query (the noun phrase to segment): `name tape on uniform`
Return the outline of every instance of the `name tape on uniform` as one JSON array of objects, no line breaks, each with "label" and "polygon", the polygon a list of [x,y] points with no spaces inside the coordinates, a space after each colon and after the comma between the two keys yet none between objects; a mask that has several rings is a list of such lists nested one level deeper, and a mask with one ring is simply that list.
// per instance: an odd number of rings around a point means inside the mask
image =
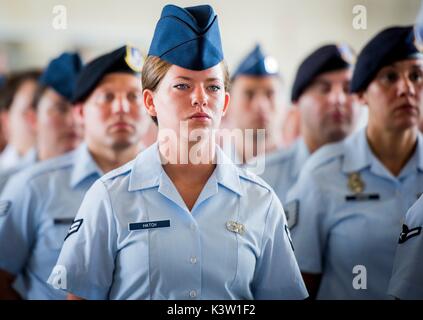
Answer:
[{"label": "name tape on uniform", "polygon": [[135,223],[129,223],[128,228],[129,226],[129,231],[133,231],[140,230],[148,229],[161,228],[170,227],[170,220],[162,220],[160,221],[141,222]]},{"label": "name tape on uniform", "polygon": [[73,223],[74,222],[74,218],[54,218],[54,223],[55,225],[60,224],[67,224],[69,225]]},{"label": "name tape on uniform", "polygon": [[348,201],[365,201],[374,200],[378,200],[380,199],[380,195],[378,194],[363,194],[359,193],[361,194],[346,195],[345,200]]}]

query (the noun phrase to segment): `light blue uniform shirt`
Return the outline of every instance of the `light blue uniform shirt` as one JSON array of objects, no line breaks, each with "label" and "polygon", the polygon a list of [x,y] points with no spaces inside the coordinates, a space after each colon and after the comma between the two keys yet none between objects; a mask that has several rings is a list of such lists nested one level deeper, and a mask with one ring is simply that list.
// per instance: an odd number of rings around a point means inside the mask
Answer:
[{"label": "light blue uniform shirt", "polygon": [[[260,176],[273,188],[283,205],[285,205],[286,195],[291,187],[294,185],[298,178],[301,169],[310,155],[310,153],[303,139],[299,137],[293,145],[286,149],[282,149],[268,155],[265,155],[265,171]],[[290,222],[288,216],[288,223]]]},{"label": "light blue uniform shirt", "polygon": [[406,216],[405,223],[408,229],[404,229],[399,238],[399,242],[396,253],[392,276],[388,292],[389,294],[401,299],[423,299],[423,234],[422,230],[423,224],[423,197],[420,197],[418,201],[411,207]]},{"label": "light blue uniform shirt", "polygon": [[173,184],[161,165],[157,142],[140,154],[135,160],[120,168],[109,173],[96,182],[86,195],[76,218],[79,223],[72,228],[65,242],[56,266],[49,280],[52,285],[65,282],[66,286],[57,286],[85,299],[304,299],[307,294],[290,242],[289,233],[281,204],[269,186],[258,177],[236,166],[217,147],[217,159],[227,164],[218,164],[190,212]]},{"label": "light blue uniform shirt", "polygon": [[[321,299],[380,299],[389,298],[387,292],[399,231],[406,213],[423,190],[423,145],[422,136],[418,134],[418,144],[414,154],[397,177],[393,176],[372,153],[368,144],[364,128],[342,142],[322,147],[310,157],[300,174],[297,184],[288,192],[287,199],[289,207],[295,207],[298,215],[296,225],[291,229],[296,255],[300,268],[304,272],[322,274],[321,284],[317,297]],[[361,185],[363,189],[359,195],[355,194],[348,185],[354,181],[350,175],[354,173],[358,174],[359,184],[355,178],[355,184]],[[366,289],[356,289],[364,286],[353,286],[353,280],[363,280],[363,275],[367,277]],[[367,272],[363,274],[363,269],[355,266],[364,266]]]},{"label": "light blue uniform shirt", "polygon": [[57,260],[63,241],[83,199],[84,194],[101,174],[96,164],[89,153],[86,145],[82,144],[78,149],[60,157],[38,163],[12,177],[1,194],[0,201],[0,268],[23,279],[24,292],[19,293],[28,299],[62,299],[66,297],[64,293],[54,289],[46,283],[47,279]]},{"label": "light blue uniform shirt", "polygon": [[37,161],[37,154],[35,148],[32,148],[17,165],[9,168],[0,172],[0,193],[1,193],[10,177],[22,170],[36,163]]}]

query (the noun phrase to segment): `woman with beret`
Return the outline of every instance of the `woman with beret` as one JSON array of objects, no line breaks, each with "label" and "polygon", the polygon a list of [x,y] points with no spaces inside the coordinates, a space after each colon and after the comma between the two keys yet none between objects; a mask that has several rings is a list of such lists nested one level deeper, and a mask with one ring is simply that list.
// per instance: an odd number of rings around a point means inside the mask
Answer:
[{"label": "woman with beret", "polygon": [[287,200],[297,212],[297,224],[291,231],[299,265],[311,296],[321,299],[388,299],[387,291],[393,264],[396,246],[405,214],[423,191],[423,141],[418,129],[418,124],[421,113],[423,86],[423,63],[422,56],[415,46],[413,28],[407,27],[392,27],[384,30],[371,39],[358,56],[350,88],[369,109],[368,125],[342,142],[322,148],[311,157],[301,173],[298,182],[288,194]]}]

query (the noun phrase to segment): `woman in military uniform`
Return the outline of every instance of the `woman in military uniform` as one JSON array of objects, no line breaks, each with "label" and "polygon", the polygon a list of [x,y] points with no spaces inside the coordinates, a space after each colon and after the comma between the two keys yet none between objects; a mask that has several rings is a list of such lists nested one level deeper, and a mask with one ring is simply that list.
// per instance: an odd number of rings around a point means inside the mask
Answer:
[{"label": "woman in military uniform", "polygon": [[[207,5],[185,8],[167,4],[157,25],[148,56],[142,71],[144,103],[149,113],[158,123],[159,141],[138,155],[135,160],[103,177],[87,193],[77,216],[78,228],[70,231],[49,282],[53,285],[69,292],[69,298],[100,299],[304,299],[307,295],[293,252],[282,207],[272,190],[259,178],[236,167],[214,143],[205,137],[218,127],[229,102],[227,69],[224,63],[217,18],[212,8]],[[198,163],[196,146],[203,150],[210,150]],[[199,144],[188,138],[193,135],[202,136]],[[186,124],[187,132],[180,129]]]},{"label": "woman in military uniform", "polygon": [[423,190],[423,141],[418,126],[421,111],[423,87],[423,73],[422,56],[414,44],[413,27],[405,27],[392,27],[384,30],[371,39],[360,53],[355,68],[350,89],[368,106],[369,114],[368,125],[342,142],[322,148],[311,157],[301,173],[298,182],[288,194],[287,199],[296,217],[292,230],[293,240],[299,265],[311,295],[321,299],[388,299],[387,292],[399,233],[406,213]]}]

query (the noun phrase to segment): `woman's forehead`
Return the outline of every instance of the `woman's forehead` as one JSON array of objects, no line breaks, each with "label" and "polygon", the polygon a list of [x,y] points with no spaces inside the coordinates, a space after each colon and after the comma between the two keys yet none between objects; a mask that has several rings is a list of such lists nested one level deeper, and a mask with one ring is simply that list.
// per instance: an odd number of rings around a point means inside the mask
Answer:
[{"label": "woman's forehead", "polygon": [[208,69],[199,71],[187,69],[180,67],[176,65],[172,65],[169,69],[166,76],[173,79],[180,78],[182,79],[198,81],[219,80],[223,81],[224,77],[222,67],[218,64]]},{"label": "woman's forehead", "polygon": [[388,68],[403,69],[414,67],[418,67],[422,68],[423,66],[423,58],[411,58],[413,59],[408,59],[397,61],[393,63],[382,68],[381,70],[383,70]]}]

